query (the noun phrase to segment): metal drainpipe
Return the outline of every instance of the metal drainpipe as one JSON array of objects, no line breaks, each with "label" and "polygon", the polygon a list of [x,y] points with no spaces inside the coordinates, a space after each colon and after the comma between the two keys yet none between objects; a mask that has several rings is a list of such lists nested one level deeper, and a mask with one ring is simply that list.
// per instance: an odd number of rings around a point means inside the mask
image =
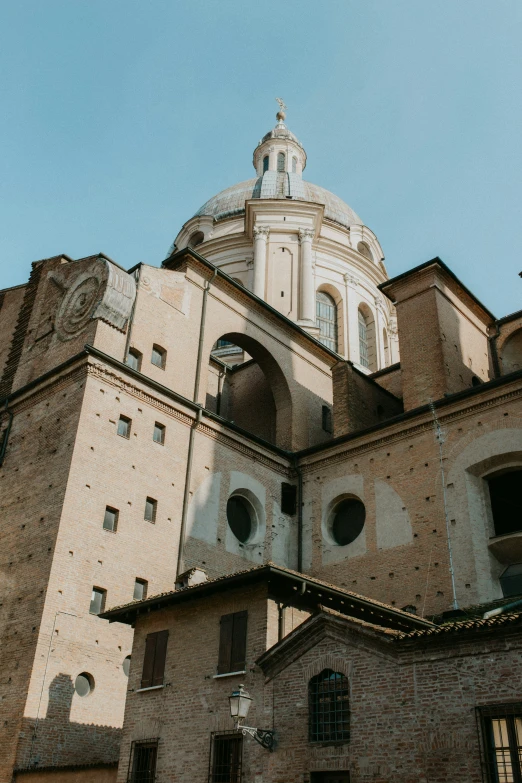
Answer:
[{"label": "metal drainpipe", "polygon": [[195,421],[190,430],[186,472],[184,494],[183,498],[182,513],[177,565],[177,572],[176,579],[183,572],[186,522],[188,510],[188,506],[192,468],[195,432],[202,418],[202,407],[197,410]]},{"label": "metal drainpipe", "polygon": [[4,413],[8,414],[9,418],[8,422],[0,448],[0,465],[2,467],[6,452],[11,428],[14,414],[8,407],[9,397],[6,397],[5,404]]},{"label": "metal drainpipe", "polygon": [[492,361],[494,374],[494,377],[497,378],[501,377],[501,371],[500,364],[497,347],[497,340],[500,334],[498,323],[495,323],[495,333],[489,337],[489,342],[491,350]]},{"label": "metal drainpipe", "polygon": [[220,416],[221,410],[221,405],[223,386],[223,380],[226,374],[226,368],[221,368],[223,369],[219,372],[218,379],[218,389],[216,403],[216,414]]},{"label": "metal drainpipe", "polygon": [[210,280],[206,282],[203,294],[202,308],[201,313],[200,330],[197,359],[195,378],[193,401],[197,402],[201,372],[202,354],[204,338],[206,313],[208,293],[210,287],[218,272],[216,267]]},{"label": "metal drainpipe", "polygon": [[303,545],[303,485],[302,472],[298,464],[298,460],[295,458],[294,465],[294,469],[297,474],[298,481],[297,492],[297,520],[298,524],[297,535],[297,557],[298,555],[297,571],[301,573],[303,569],[303,559],[302,555]]},{"label": "metal drainpipe", "polygon": [[123,363],[127,364],[127,359],[130,343],[135,311],[138,295],[139,284],[141,271],[141,265],[136,271],[135,275],[136,291],[135,299],[132,308],[129,320],[126,339],[124,352]]}]

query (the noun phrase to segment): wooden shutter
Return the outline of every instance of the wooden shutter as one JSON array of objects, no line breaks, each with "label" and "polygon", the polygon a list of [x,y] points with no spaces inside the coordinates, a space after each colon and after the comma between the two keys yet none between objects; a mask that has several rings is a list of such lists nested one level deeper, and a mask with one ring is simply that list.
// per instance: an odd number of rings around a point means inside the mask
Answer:
[{"label": "wooden shutter", "polygon": [[247,610],[233,614],[233,628],[232,643],[230,667],[230,671],[241,671],[245,669],[246,659],[247,614]]},{"label": "wooden shutter", "polygon": [[153,678],[155,653],[156,649],[156,641],[157,633],[153,633],[146,636],[145,652],[141,684],[141,688],[151,687]]},{"label": "wooden shutter", "polygon": [[230,665],[231,661],[233,626],[234,614],[228,614],[221,617],[220,624],[220,637],[217,674],[223,674],[231,671]]},{"label": "wooden shutter", "polygon": [[153,679],[152,684],[153,686],[162,685],[164,680],[164,674],[166,657],[167,643],[169,633],[167,629],[156,634],[156,647],[153,672]]}]

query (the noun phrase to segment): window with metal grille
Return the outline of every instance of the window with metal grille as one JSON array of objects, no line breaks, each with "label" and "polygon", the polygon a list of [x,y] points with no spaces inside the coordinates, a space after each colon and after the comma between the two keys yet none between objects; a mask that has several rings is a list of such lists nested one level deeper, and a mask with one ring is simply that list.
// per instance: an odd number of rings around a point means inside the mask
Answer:
[{"label": "window with metal grille", "polygon": [[121,415],[119,418],[117,428],[117,434],[122,437],[129,438],[131,431],[131,424],[132,422],[130,418]]},{"label": "window with metal grille", "polygon": [[156,767],[158,744],[158,739],[150,739],[148,740],[136,741],[132,743],[128,775],[127,779],[129,783],[153,783],[156,778]]},{"label": "window with metal grille", "polygon": [[103,525],[103,529],[113,532],[116,532],[118,523],[119,512],[117,509],[107,506],[105,510]]},{"label": "window with metal grille", "polygon": [[148,582],[142,579],[136,579],[135,582],[133,594],[133,600],[143,600],[147,597],[147,592]]},{"label": "window with metal grille", "polygon": [[320,291],[316,293],[316,323],[320,331],[318,340],[332,350],[337,352],[338,344],[337,307],[335,301],[325,292]]},{"label": "window with metal grille", "polygon": [[128,352],[127,357],[126,364],[131,368],[135,370],[140,371],[141,365],[142,354],[134,348],[130,348]]},{"label": "window with metal grille", "polygon": [[360,357],[360,364],[367,368],[369,367],[368,348],[368,331],[366,318],[363,312],[359,308],[358,315],[359,347]]},{"label": "window with metal grille", "polygon": [[159,345],[154,344],[152,350],[151,359],[151,363],[156,366],[162,369],[165,369],[167,351]]},{"label": "window with metal grille", "polygon": [[144,515],[144,520],[150,522],[155,523],[156,519],[157,505],[157,501],[151,497],[147,497],[146,499]]},{"label": "window with metal grille", "polygon": [[155,422],[153,433],[153,441],[163,445],[165,440],[165,430],[166,430],[165,426],[157,422]]},{"label": "window with metal grille", "polygon": [[277,171],[280,172],[285,172],[285,154],[281,152],[277,154]]},{"label": "window with metal grille", "polygon": [[491,783],[522,783],[522,703],[512,703],[501,705],[493,705],[477,708],[479,725],[482,741],[483,760],[487,771],[487,780]]},{"label": "window with metal grille", "polygon": [[313,742],[348,742],[350,735],[349,690],[348,678],[343,674],[325,668],[319,675],[312,678],[309,683],[309,739]]},{"label": "window with metal grille", "polygon": [[234,731],[224,733],[211,735],[211,744],[209,764],[209,783],[240,783],[241,779],[242,755],[242,735]]},{"label": "window with metal grille", "polygon": [[92,589],[89,613],[97,615],[104,611],[106,599],[106,590],[102,588],[97,587],[93,587]]}]

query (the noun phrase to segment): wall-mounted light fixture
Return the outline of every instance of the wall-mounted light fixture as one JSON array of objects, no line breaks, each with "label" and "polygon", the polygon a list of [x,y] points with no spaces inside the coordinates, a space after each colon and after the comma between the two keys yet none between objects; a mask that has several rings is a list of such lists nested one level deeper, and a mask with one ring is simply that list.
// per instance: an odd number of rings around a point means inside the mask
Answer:
[{"label": "wall-mounted light fixture", "polygon": [[236,727],[244,736],[249,735],[254,739],[263,747],[271,751],[273,750],[274,734],[273,730],[265,730],[242,725],[242,721],[246,720],[252,699],[241,683],[239,689],[234,691],[229,698],[231,716],[234,721]]}]

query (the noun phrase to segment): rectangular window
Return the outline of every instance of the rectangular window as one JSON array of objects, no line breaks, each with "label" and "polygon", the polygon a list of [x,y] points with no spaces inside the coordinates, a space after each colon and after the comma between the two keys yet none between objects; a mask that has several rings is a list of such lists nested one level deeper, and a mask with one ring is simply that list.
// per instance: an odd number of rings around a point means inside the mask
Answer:
[{"label": "rectangular window", "polygon": [[147,593],[148,581],[140,579],[136,579],[135,582],[133,596],[133,600],[143,600],[147,597]]},{"label": "rectangular window", "polygon": [[126,363],[130,368],[135,370],[140,371],[141,367],[141,363],[142,355],[140,352],[132,348],[128,351]]},{"label": "rectangular window", "polygon": [[220,620],[220,631],[219,652],[217,674],[244,671],[246,663],[246,654],[247,620],[248,613],[246,610],[239,612],[233,613],[222,616]]},{"label": "rectangular window", "polygon": [[155,422],[153,433],[153,441],[163,445],[165,440],[165,433],[166,427],[158,422]]},{"label": "rectangular window", "polygon": [[333,432],[332,413],[330,406],[322,405],[322,429],[326,432],[331,434]]},{"label": "rectangular window", "polygon": [[121,415],[119,418],[117,428],[117,434],[122,437],[129,438],[131,433],[131,426],[132,420],[125,416]]},{"label": "rectangular window", "polygon": [[162,369],[165,369],[166,361],[166,350],[160,346],[155,344],[153,346],[151,358],[151,363],[156,366]]},{"label": "rectangular window", "polygon": [[131,748],[131,755],[129,765],[128,783],[153,783],[155,780],[158,743],[158,739],[149,739],[151,740],[133,741]]},{"label": "rectangular window", "polygon": [[141,688],[153,687],[163,685],[168,635],[168,630],[147,634],[146,640],[144,660],[142,673]]},{"label": "rectangular window", "polygon": [[297,497],[297,487],[291,484],[282,481],[281,488],[281,512],[288,515],[293,515],[296,513]]},{"label": "rectangular window", "polygon": [[107,506],[105,510],[103,525],[103,529],[113,532],[116,532],[118,523],[119,512],[117,509]]},{"label": "rectangular window", "polygon": [[210,783],[240,783],[241,779],[242,753],[242,735],[235,732],[219,735],[213,734],[211,738],[210,778]]},{"label": "rectangular window", "polygon": [[146,499],[144,517],[145,521],[148,521],[155,524],[157,507],[157,502],[154,498],[147,497]]},{"label": "rectangular window", "polygon": [[97,615],[103,612],[105,607],[106,597],[106,590],[102,588],[97,587],[93,587],[92,590],[90,606],[89,613]]},{"label": "rectangular window", "polygon": [[478,708],[482,733],[486,766],[490,783],[522,783],[522,703],[512,703],[503,705],[494,705]]}]

